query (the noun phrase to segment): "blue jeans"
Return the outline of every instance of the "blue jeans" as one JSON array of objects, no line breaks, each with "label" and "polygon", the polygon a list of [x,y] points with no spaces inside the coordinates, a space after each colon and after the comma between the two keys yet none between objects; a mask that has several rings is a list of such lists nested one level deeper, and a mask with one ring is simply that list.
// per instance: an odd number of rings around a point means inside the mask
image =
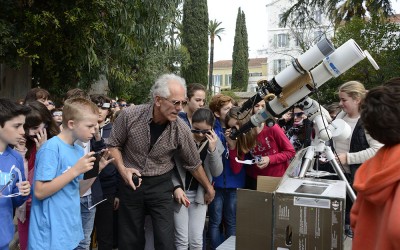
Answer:
[{"label": "blue jeans", "polygon": [[93,205],[92,200],[92,196],[91,194],[80,198],[81,206],[81,214],[83,231],[84,235],[84,239],[81,241],[76,249],[81,249],[88,250],[90,247],[91,238],[91,234],[93,229],[95,216],[96,208],[96,207],[89,209],[91,210],[87,209]]},{"label": "blue jeans", "polygon": [[[211,249],[216,249],[221,243],[232,235],[235,235],[236,229],[236,210],[237,194],[235,188],[216,188],[215,191],[216,191],[214,200],[209,206],[209,228],[208,226],[210,241],[211,239]],[[225,236],[222,230],[221,232],[220,225],[223,219],[224,219],[223,223],[225,227]]]}]

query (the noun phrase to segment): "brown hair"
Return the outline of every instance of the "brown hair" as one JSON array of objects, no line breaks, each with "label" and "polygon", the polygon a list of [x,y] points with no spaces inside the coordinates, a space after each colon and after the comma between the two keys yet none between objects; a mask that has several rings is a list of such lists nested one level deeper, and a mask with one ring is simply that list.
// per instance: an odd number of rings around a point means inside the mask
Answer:
[{"label": "brown hair", "polygon": [[83,90],[79,88],[73,88],[75,89],[70,89],[66,94],[65,100],[75,98],[80,98],[89,99],[90,101],[90,96]]},{"label": "brown hair", "polygon": [[[255,128],[252,128],[251,130],[244,134],[239,135],[237,138],[237,142],[236,147],[238,152],[238,156],[242,156],[247,153],[256,146],[257,138],[257,132]],[[249,113],[239,113],[240,109],[241,108],[236,106],[231,108],[227,114],[225,120],[225,124],[227,128],[228,126],[228,122],[232,119],[236,119],[239,126],[239,128],[250,120],[251,116]]]},{"label": "brown hair", "polygon": [[235,103],[234,99],[231,97],[226,95],[220,94],[218,94],[213,96],[209,104],[210,111],[211,110],[214,114],[215,112],[219,113],[222,107],[229,103],[229,102],[234,103]]},{"label": "brown hair", "polygon": [[[60,132],[60,128],[52,118],[52,115],[45,105],[38,101],[32,101],[25,104],[25,106],[29,107],[31,110],[26,116],[24,127],[25,133],[28,138],[29,138],[29,129],[39,126],[42,123],[44,123],[46,127],[47,138],[49,139],[59,134]],[[31,151],[36,142],[31,139],[27,139],[26,146],[28,150],[25,156],[28,160],[31,156]]]},{"label": "brown hair", "polygon": [[393,78],[386,82],[382,85],[374,88],[369,91],[362,105],[361,114],[361,120],[363,123],[364,127],[371,136],[372,137],[382,143],[391,146],[400,143],[400,105],[398,105],[400,102],[400,77]]},{"label": "brown hair", "polygon": [[205,89],[204,85],[197,83],[191,83],[187,85],[187,96],[189,101],[194,95],[196,91],[204,91],[206,94],[206,87]]},{"label": "brown hair", "polygon": [[24,103],[25,104],[29,102],[36,101],[40,99],[48,99],[50,95],[48,91],[44,89],[40,88],[31,88],[27,93],[25,98]]},{"label": "brown hair", "polygon": [[67,126],[68,121],[72,120],[77,121],[81,121],[87,114],[87,112],[98,115],[99,113],[98,107],[92,102],[90,100],[83,98],[74,98],[70,99],[67,99],[64,103],[62,118],[63,118],[63,127],[66,128]]},{"label": "brown hair", "polygon": [[97,106],[101,108],[101,106],[105,103],[110,103],[110,108],[108,108],[108,114],[106,118],[110,118],[113,114],[111,102],[111,99],[108,97],[104,95],[100,94],[92,94],[94,95],[90,95],[90,97],[91,101],[97,105]]}]

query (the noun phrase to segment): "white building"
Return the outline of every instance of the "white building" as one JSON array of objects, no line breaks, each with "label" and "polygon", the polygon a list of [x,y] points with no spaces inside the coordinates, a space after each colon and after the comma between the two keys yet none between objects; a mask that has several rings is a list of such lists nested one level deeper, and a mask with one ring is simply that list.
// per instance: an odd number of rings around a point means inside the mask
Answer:
[{"label": "white building", "polygon": [[258,55],[268,57],[268,79],[272,79],[277,74],[289,65],[293,59],[297,57],[306,51],[317,42],[325,35],[328,39],[333,36],[333,26],[323,14],[323,10],[313,10],[313,18],[315,22],[314,24],[300,25],[296,27],[291,27],[288,25],[284,27],[280,25],[280,20],[284,12],[295,3],[293,0],[267,0],[266,8],[267,14],[266,32],[268,37],[263,49],[258,50]]}]

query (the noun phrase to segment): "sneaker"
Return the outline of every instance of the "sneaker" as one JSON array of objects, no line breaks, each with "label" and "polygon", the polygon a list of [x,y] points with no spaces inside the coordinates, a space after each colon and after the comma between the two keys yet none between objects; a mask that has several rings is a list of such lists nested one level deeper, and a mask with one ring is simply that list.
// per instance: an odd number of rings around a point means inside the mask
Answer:
[{"label": "sneaker", "polygon": [[350,226],[351,225],[345,225],[345,235],[350,238],[353,238],[353,234],[354,235],[352,230]]}]

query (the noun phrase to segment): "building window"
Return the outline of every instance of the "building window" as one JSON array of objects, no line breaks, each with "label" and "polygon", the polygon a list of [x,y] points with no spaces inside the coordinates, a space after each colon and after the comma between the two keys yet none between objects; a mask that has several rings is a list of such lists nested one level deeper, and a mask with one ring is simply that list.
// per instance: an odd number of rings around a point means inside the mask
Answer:
[{"label": "building window", "polygon": [[280,72],[286,67],[285,60],[283,59],[278,59],[273,61],[274,62],[273,67],[273,72],[274,70],[273,74],[276,75]]},{"label": "building window", "polygon": [[225,79],[224,86],[231,86],[232,79],[232,75],[230,74],[225,74],[225,78],[224,81]]},{"label": "building window", "polygon": [[288,34],[278,34],[274,35],[274,41],[275,47],[281,48],[284,47],[288,47],[289,45],[289,38]]},{"label": "building window", "polygon": [[252,73],[249,73],[250,78],[251,77],[258,76],[262,76],[262,73],[256,72]]},{"label": "building window", "polygon": [[222,82],[222,75],[213,75],[213,82],[214,86],[221,86]]}]

